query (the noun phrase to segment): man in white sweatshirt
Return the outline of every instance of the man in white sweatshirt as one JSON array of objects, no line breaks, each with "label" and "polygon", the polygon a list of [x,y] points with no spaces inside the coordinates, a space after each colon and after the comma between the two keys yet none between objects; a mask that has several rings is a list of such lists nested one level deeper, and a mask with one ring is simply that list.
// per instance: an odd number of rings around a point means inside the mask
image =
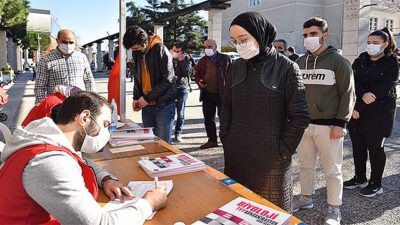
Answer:
[{"label": "man in white sweatshirt", "polygon": [[64,224],[143,224],[144,220],[154,211],[161,209],[166,205],[166,191],[159,189],[154,190],[146,194],[144,198],[119,210],[108,212],[103,210],[97,203],[98,186],[102,187],[107,195],[113,199],[117,196],[123,200],[121,191],[128,196],[132,196],[131,192],[115,181],[109,173],[92,162],[84,160],[81,155],[81,151],[98,150],[103,147],[108,140],[109,134],[107,128],[110,124],[111,110],[106,100],[95,93],[85,91],[68,98],[62,103],[57,116],[57,124],[50,118],[44,118],[31,122],[26,128],[18,128],[7,144],[1,156],[4,162],[0,168],[0,193],[4,193],[0,199],[0,224],[40,224],[57,222]]}]

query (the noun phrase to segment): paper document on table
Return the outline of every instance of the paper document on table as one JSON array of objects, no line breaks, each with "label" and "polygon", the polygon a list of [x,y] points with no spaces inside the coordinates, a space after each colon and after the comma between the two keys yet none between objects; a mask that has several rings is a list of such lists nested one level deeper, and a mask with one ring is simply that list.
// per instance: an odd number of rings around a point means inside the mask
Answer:
[{"label": "paper document on table", "polygon": [[122,127],[120,130],[128,129],[137,128],[142,128],[141,126],[136,123],[135,123],[131,121],[123,121],[126,123],[123,125],[126,125],[126,127]]},{"label": "paper document on table", "polygon": [[[153,181],[133,181],[129,182],[128,186],[132,191],[137,197],[141,198],[149,191],[155,189],[155,182]],[[163,181],[158,181],[158,184],[161,185],[165,185],[167,189],[166,190],[168,195],[171,191],[173,187],[173,183],[172,180],[167,180]]]},{"label": "paper document on table", "polygon": [[145,147],[141,145],[133,145],[131,146],[114,147],[110,148],[109,149],[111,153],[116,153],[127,152],[139,150],[145,149]]},{"label": "paper document on table", "polygon": [[136,128],[126,129],[122,129],[112,132],[111,133],[111,139],[120,140],[138,140],[151,139],[155,137],[154,133],[153,132],[153,128],[149,127],[145,128]]},{"label": "paper document on table", "polygon": [[[134,193],[135,197],[134,199],[128,200],[127,200],[123,203],[121,203],[119,199],[118,199],[111,201],[105,205],[104,204],[103,210],[110,211],[114,211],[125,207],[128,205],[134,204],[136,202],[141,198],[143,198],[145,194],[149,191],[153,190],[155,187],[155,182],[153,181],[132,181],[128,183],[128,188]],[[159,186],[160,185],[165,185],[167,189],[167,194],[169,194],[173,188],[173,184],[172,180],[166,180],[164,181],[158,181]],[[149,220],[152,219],[156,212],[154,212],[150,217],[145,220]]]}]

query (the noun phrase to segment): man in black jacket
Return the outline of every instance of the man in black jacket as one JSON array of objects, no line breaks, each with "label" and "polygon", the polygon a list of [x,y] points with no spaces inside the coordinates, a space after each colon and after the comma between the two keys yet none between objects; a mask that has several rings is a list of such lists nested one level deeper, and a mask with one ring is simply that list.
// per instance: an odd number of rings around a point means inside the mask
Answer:
[{"label": "man in black jacket", "polygon": [[167,47],[162,44],[160,37],[156,35],[149,37],[143,29],[134,25],[131,29],[127,31],[123,38],[123,44],[126,49],[131,49],[135,64],[134,91],[134,96],[133,107],[134,111],[138,111],[142,110],[143,127],[154,127],[155,134],[165,141],[170,143],[172,129],[175,113],[175,102],[177,90],[174,78],[174,73],[172,57]]},{"label": "man in black jacket", "polygon": [[174,67],[175,76],[178,90],[177,95],[177,103],[176,107],[177,111],[177,119],[175,127],[175,137],[174,142],[182,142],[181,133],[182,133],[182,129],[184,122],[185,111],[186,101],[190,90],[191,92],[190,80],[189,73],[191,69],[190,62],[188,62],[182,52],[180,45],[174,44],[172,48],[172,52]]}]

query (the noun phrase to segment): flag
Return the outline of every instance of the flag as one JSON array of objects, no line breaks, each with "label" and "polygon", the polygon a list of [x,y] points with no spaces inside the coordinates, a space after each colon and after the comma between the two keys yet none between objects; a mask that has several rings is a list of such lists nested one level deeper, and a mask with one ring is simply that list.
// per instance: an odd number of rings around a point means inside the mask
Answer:
[{"label": "flag", "polygon": [[118,116],[120,113],[120,54],[118,53],[114,64],[112,69],[109,74],[108,89],[108,100],[111,104],[112,100],[113,99],[114,99],[117,105],[118,111]]}]

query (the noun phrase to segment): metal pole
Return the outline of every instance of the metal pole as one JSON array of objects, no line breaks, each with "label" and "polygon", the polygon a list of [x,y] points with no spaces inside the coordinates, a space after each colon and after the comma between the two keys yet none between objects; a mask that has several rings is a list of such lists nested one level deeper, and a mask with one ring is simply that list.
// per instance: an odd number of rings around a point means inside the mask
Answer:
[{"label": "metal pole", "polygon": [[121,119],[126,119],[126,51],[122,44],[123,40],[123,37],[126,31],[126,1],[124,0],[120,0],[120,11],[119,26],[119,43],[120,65],[120,115]]},{"label": "metal pole", "polygon": [[37,33],[38,45],[38,52],[36,61],[37,63],[40,59],[40,52],[41,54],[40,45],[40,38],[39,33]]}]

